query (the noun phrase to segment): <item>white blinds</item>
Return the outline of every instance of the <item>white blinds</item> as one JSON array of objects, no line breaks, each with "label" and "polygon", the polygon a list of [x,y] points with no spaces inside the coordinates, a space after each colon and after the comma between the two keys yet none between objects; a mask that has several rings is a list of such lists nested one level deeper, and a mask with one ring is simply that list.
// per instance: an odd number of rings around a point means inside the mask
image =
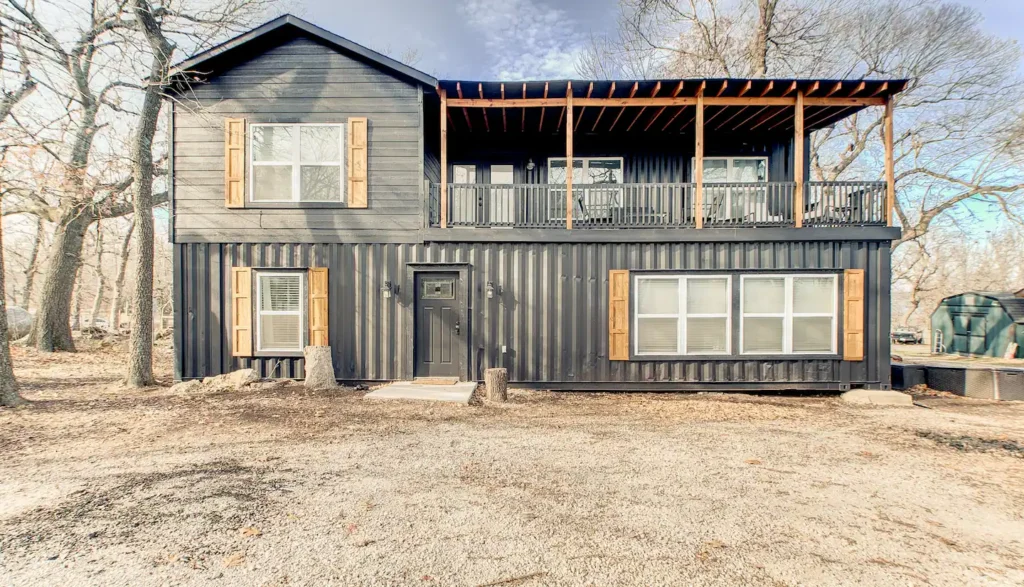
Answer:
[{"label": "white blinds", "polygon": [[303,274],[297,273],[258,273],[258,338],[258,350],[278,350],[297,351],[303,348],[303,302]]}]

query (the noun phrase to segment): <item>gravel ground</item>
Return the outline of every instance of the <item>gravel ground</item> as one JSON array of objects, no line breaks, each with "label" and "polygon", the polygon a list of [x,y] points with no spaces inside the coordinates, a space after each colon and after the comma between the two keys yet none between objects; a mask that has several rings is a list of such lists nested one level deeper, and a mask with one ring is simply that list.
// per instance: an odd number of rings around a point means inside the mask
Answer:
[{"label": "gravel ground", "polygon": [[[311,393],[294,384],[277,390],[176,394],[163,387],[140,392],[124,390],[116,383],[123,360],[114,347],[77,354],[42,356],[16,348],[17,371],[33,406],[0,414],[0,585],[616,585],[842,585],[1024,585],[1024,418],[1024,405],[929,396],[920,400],[933,409],[853,407],[830,397],[512,392],[510,404],[468,406],[366,401],[357,390]],[[167,351],[160,352],[158,370],[169,380]]]}]

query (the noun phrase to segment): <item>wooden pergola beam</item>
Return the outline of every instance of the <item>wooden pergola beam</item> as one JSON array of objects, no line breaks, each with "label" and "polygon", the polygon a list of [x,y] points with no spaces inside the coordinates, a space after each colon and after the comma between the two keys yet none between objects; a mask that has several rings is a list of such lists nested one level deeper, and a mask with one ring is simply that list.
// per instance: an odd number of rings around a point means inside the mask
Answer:
[{"label": "wooden pergola beam", "polygon": [[[539,125],[538,126],[538,132],[541,132],[543,125],[545,112],[545,108],[543,105],[541,108]],[[545,82],[544,87],[543,99],[547,100],[549,89],[549,82]]]},{"label": "wooden pergola beam", "polygon": [[838,81],[833,87],[825,96],[827,98],[833,95],[839,91],[841,90],[843,84],[842,81]]},{"label": "wooden pergola beam", "polygon": [[876,96],[884,92],[888,89],[888,82],[883,82],[876,90],[876,91],[871,94],[872,97]]},{"label": "wooden pergola beam", "polygon": [[[605,111],[606,107],[602,106],[597,117],[593,126],[591,132],[595,131],[599,122]],[[614,81],[613,81],[610,86],[608,94],[607,99],[611,99],[611,98],[615,91],[616,85]]]},{"label": "wooden pergola beam", "polygon": [[858,86],[856,86],[854,90],[852,90],[848,96],[848,97],[852,97],[864,90],[866,86],[866,82],[862,81],[861,81]]},{"label": "wooden pergola beam", "polygon": [[892,226],[895,205],[896,201],[895,186],[894,159],[894,147],[893,143],[894,139],[893,101],[891,96],[886,99],[884,115],[883,133],[885,154],[885,170],[886,192],[885,214],[887,226]]},{"label": "wooden pergola beam", "polygon": [[[669,106],[662,106],[655,114],[650,120],[644,129],[645,133],[653,124],[667,108]],[[674,98],[678,96],[681,92],[684,86],[684,82],[680,81],[677,85],[671,96]]]},{"label": "wooden pergola beam", "polygon": [[[572,185],[573,165],[573,124],[567,124],[566,139],[566,160],[567,164],[566,193],[566,226],[567,230],[571,230],[573,221],[573,189]],[[573,101],[571,81],[568,82],[566,100],[566,109],[569,119],[572,120],[573,114]]]},{"label": "wooden pergola beam", "polygon": [[[468,112],[467,108],[463,106],[462,110],[468,127],[471,132],[472,130],[472,126]],[[458,97],[460,101],[463,99],[463,96],[460,82],[457,82],[456,87]]]},{"label": "wooden pergola beam", "polygon": [[[636,123],[640,117],[648,107],[647,105],[644,105],[627,128],[628,133]],[[661,82],[657,81],[654,89],[651,94],[650,98],[655,98],[660,91],[661,87]]]},{"label": "wooden pergola beam", "polygon": [[[522,109],[521,116],[521,132],[525,132],[526,112],[525,104]],[[522,98],[525,103],[527,96],[527,86],[526,82],[523,82],[522,87]]]},{"label": "wooden pergola beam", "polygon": [[733,131],[736,131],[744,125],[760,115],[768,108],[771,106],[763,106],[756,111],[750,116],[740,122],[737,126],[733,128]]},{"label": "wooden pergola beam", "polygon": [[447,114],[448,110],[446,89],[442,88],[438,88],[441,103],[440,122],[440,192],[439,196],[440,212],[440,228],[447,228],[448,199],[447,180]]},{"label": "wooden pergola beam", "polygon": [[[507,122],[506,109],[502,108],[501,111],[502,114],[503,132],[507,132]],[[505,84],[501,82],[500,87],[500,91],[501,99],[504,100],[505,98]]]},{"label": "wooden pergola beam", "polygon": [[[579,118],[575,121],[574,126],[574,130],[578,129],[578,124],[582,121],[583,115],[586,109],[585,105],[580,111]],[[590,99],[593,91],[594,83],[590,82],[586,96],[586,99]]]},{"label": "wooden pergola beam", "polygon": [[783,96],[787,96],[797,90],[797,82],[793,81],[786,90],[783,94]]},{"label": "wooden pergola beam", "polygon": [[744,96],[751,88],[752,84],[752,80],[748,80],[740,91],[738,95],[740,97]]},{"label": "wooden pergola beam", "polygon": [[794,130],[794,215],[795,227],[799,228],[803,227],[804,201],[804,96],[802,92],[797,93],[797,103],[794,108],[795,125]]},{"label": "wooden pergola beam", "polygon": [[[484,123],[486,132],[490,133],[489,124],[486,108],[484,108],[481,112],[483,116]],[[478,83],[478,92],[480,99],[484,99],[484,96],[482,87],[482,83]]]},{"label": "wooden pergola beam", "polygon": [[694,177],[694,204],[695,226],[698,230],[703,228],[703,169],[704,147],[704,107],[703,84],[697,94],[696,115]]},{"label": "wooden pergola beam", "polygon": [[766,86],[762,91],[760,95],[762,97],[764,96],[771,91],[774,87],[774,81],[770,80]]},{"label": "wooden pergola beam", "polygon": [[755,130],[781,114],[787,111],[787,110],[783,108],[779,108],[773,112],[767,113],[756,123],[750,128],[751,131]]},{"label": "wooden pergola beam", "polygon": [[816,81],[814,81],[809,89],[805,92],[805,96],[808,96],[818,90],[820,86],[820,82]]},{"label": "wooden pergola beam", "polygon": [[716,95],[716,97],[720,97],[725,91],[728,85],[728,80],[723,80],[722,86],[721,87]]},{"label": "wooden pergola beam", "polygon": [[[679,106],[696,105],[697,97],[677,97],[588,98],[573,99],[576,106],[624,107],[638,107]],[[543,108],[565,106],[567,98],[499,99],[449,99],[450,107],[473,108],[491,108],[538,107]],[[796,97],[704,97],[704,106],[796,106]],[[885,98],[879,97],[805,97],[805,105],[810,106],[884,106]]]},{"label": "wooden pergola beam", "polygon": [[[613,131],[614,128],[621,117],[625,111],[625,104],[623,104],[623,108],[619,110],[618,114],[609,128],[609,132]],[[629,95],[629,99],[633,99],[638,89],[638,82],[634,82],[631,90]]]}]

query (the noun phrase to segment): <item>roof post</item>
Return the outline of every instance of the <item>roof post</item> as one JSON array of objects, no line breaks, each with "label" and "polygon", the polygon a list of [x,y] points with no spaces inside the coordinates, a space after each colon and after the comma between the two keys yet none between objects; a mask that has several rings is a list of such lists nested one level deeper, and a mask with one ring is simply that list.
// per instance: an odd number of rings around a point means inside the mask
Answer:
[{"label": "roof post", "polygon": [[695,138],[694,184],[694,205],[695,225],[696,229],[702,229],[704,220],[703,191],[703,167],[704,145],[704,84],[702,84],[697,93]]},{"label": "roof post", "polygon": [[800,229],[803,225],[804,207],[804,112],[804,94],[802,90],[797,92],[794,120],[794,178],[795,186],[793,203],[795,227]]},{"label": "roof post", "polygon": [[441,100],[440,109],[440,192],[439,196],[440,214],[440,228],[447,228],[448,204],[447,173],[447,101],[446,90],[443,88],[439,88],[440,100]]},{"label": "roof post", "polygon": [[573,101],[571,81],[568,82],[566,98],[566,115],[568,122],[566,125],[566,159],[567,163],[566,194],[566,229],[571,230],[573,220],[572,216],[573,212],[573,186],[572,182],[573,168],[573,122],[574,118],[573,111]]},{"label": "roof post", "polygon": [[895,183],[894,164],[893,141],[893,100],[891,95],[886,97],[884,121],[885,165],[886,196],[885,207],[886,226],[892,226],[895,203]]}]

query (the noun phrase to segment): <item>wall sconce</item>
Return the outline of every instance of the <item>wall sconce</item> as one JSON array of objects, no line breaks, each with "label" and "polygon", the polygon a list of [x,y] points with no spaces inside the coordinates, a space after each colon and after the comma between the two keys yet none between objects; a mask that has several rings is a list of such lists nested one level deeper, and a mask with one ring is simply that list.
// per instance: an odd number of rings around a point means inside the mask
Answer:
[{"label": "wall sconce", "polygon": [[529,171],[533,171],[536,167],[536,165],[532,158],[529,158],[527,163],[526,168]]},{"label": "wall sconce", "polygon": [[488,299],[492,299],[495,297],[496,293],[500,295],[501,294],[501,290],[500,286],[495,286],[494,282],[488,281],[486,284],[486,296]]},{"label": "wall sconce", "polygon": [[391,298],[393,293],[396,294],[399,292],[399,286],[396,284],[394,284],[390,281],[385,281],[381,288],[382,295],[386,299]]}]

